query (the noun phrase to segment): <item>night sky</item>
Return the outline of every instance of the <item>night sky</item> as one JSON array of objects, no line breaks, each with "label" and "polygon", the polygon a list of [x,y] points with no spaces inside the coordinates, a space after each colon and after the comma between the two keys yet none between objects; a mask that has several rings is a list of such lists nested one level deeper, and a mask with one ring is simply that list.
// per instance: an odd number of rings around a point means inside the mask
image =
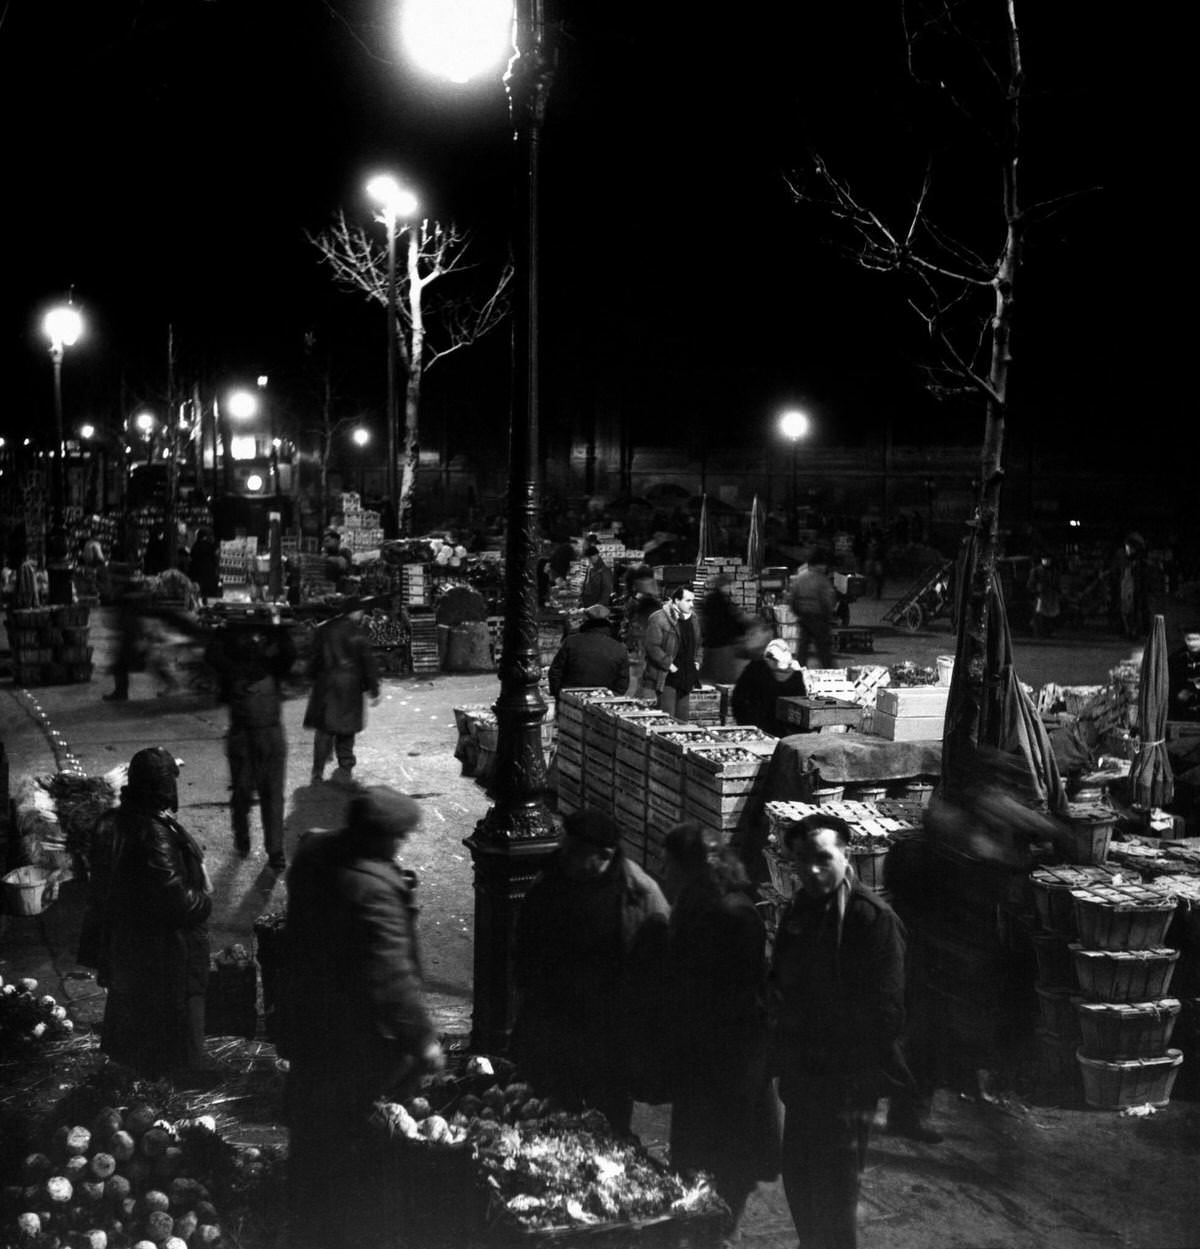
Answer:
[{"label": "night sky", "polygon": [[[483,261],[503,254],[511,149],[505,97],[498,82],[461,89],[420,79],[397,56],[394,0],[68,0],[0,0],[0,99],[5,115],[0,223],[8,251],[0,312],[3,433],[50,416],[50,368],[38,324],[43,306],[72,288],[90,327],[67,363],[68,412],[108,420],[162,391],[167,323],[175,325],[181,375],[211,382],[268,372],[297,412],[305,405],[306,332],[332,357],[344,405],[379,409],[383,393],[382,312],[332,286],[303,232],[321,228],[336,209],[367,225],[366,175],[390,167],[417,187],[427,212],[478,231]],[[892,283],[860,272],[829,247],[819,217],[794,205],[783,179],[814,147],[879,203],[903,201],[933,147],[946,219],[987,243],[996,238],[996,175],[905,79],[897,3],[754,5],[716,17],[692,4],[610,5],[560,0],[557,68],[545,133],[543,238],[545,406],[550,423],[586,389],[604,388],[669,431],[705,429],[719,442],[795,399],[811,405],[825,441],[865,441],[890,421],[897,440],[977,437],[978,410],[934,405],[919,384],[923,339]],[[1026,4],[1020,5],[1030,86],[1026,175],[1032,198],[1094,187],[1030,241],[1014,394],[1044,443],[1082,441],[1147,394],[1143,352],[1158,325],[1142,268],[1112,255],[1114,228],[1130,220],[1123,143],[1145,100],[1115,89],[1122,36],[1082,3]],[[505,419],[506,334],[429,380],[432,398],[466,405],[470,420],[499,428]],[[1139,151],[1168,145],[1160,127]]]}]

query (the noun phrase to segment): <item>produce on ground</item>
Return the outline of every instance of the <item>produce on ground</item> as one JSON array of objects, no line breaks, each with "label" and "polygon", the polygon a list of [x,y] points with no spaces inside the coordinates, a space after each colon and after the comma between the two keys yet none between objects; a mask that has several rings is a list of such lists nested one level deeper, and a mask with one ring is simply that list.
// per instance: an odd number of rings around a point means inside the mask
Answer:
[{"label": "produce on ground", "polygon": [[0,1059],[26,1056],[40,1047],[71,1036],[74,1026],[65,1009],[52,995],[38,993],[38,980],[27,978],[7,982],[0,975]]}]

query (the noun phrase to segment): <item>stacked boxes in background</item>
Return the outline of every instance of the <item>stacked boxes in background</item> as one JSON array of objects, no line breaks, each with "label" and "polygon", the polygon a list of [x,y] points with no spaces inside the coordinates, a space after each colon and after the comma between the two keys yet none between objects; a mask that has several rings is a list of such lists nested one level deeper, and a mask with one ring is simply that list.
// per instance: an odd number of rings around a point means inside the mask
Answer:
[{"label": "stacked boxes in background", "polygon": [[736,607],[745,612],[752,614],[758,610],[759,583],[757,573],[741,559],[733,557],[708,557],[698,562],[693,583],[693,589],[699,602],[708,591],[710,580],[722,575],[731,579],[726,589],[727,594]]},{"label": "stacked boxes in background", "polygon": [[219,555],[220,575],[223,582],[244,583],[249,580],[258,548],[257,538],[250,536],[241,536],[230,539],[221,540],[219,546]]},{"label": "stacked boxes in background", "polygon": [[949,689],[948,685],[889,687],[878,689],[872,727],[873,734],[895,741],[913,741],[938,740],[942,739]]},{"label": "stacked boxes in background", "polygon": [[401,596],[404,606],[428,606],[432,604],[433,585],[431,568],[428,564],[411,563],[402,565],[400,571]]},{"label": "stacked boxes in background", "polygon": [[410,612],[409,633],[410,662],[413,675],[436,675],[440,670],[440,660],[438,650],[437,621],[435,616],[431,610],[417,611]]},{"label": "stacked boxes in background", "polygon": [[90,681],[93,669],[92,658],[93,649],[89,643],[89,608],[85,603],[47,607],[10,609],[7,618],[7,628],[11,647],[13,679],[17,686],[61,684]]},{"label": "stacked boxes in background", "polygon": [[383,544],[384,536],[378,512],[362,509],[359,494],[351,492],[341,494],[342,525],[336,527],[343,542],[353,553],[377,549]]}]

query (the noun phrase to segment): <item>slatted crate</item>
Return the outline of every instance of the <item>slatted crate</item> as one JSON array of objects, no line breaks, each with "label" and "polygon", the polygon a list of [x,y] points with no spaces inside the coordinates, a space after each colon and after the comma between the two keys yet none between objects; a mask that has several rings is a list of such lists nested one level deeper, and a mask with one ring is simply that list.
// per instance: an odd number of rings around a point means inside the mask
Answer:
[{"label": "slatted crate", "polygon": [[566,814],[581,810],[584,804],[582,787],[570,781],[560,775],[557,791],[559,813]]},{"label": "slatted crate", "polygon": [[681,773],[683,752],[687,746],[712,740],[706,727],[690,724],[651,725],[647,751],[651,775],[657,773],[671,776]]},{"label": "slatted crate", "polygon": [[692,691],[689,697],[689,720],[693,723],[705,725],[720,725],[722,721],[722,703],[720,691],[715,686],[703,685]]}]

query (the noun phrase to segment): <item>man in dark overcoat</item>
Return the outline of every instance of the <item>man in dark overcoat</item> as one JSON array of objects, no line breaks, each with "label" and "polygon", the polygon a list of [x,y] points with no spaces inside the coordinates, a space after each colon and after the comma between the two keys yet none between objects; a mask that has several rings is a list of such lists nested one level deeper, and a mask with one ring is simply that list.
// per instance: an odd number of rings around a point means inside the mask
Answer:
[{"label": "man in dark overcoat", "polygon": [[905,1015],[904,927],[885,902],[855,879],[849,860],[850,828],[838,817],[814,814],[783,828],[782,839],[801,884],[780,923],[772,961],[775,1066],[780,1078],[779,1093],[786,1109],[781,1165],[784,1187],[801,1249],[856,1249],[856,1207],[870,1129],[879,1096],[911,1085],[899,1047]]},{"label": "man in dark overcoat", "polygon": [[364,600],[348,599],[342,614],[319,626],[316,632],[310,670],[314,680],[305,713],[304,726],[315,730],[311,780],[314,785],[323,781],[324,768],[336,751],[337,768],[330,779],[337,783],[350,785],[356,760],[354,752],[355,737],[365,726],[364,694],[370,697],[372,706],[377,705],[380,694],[379,671],[368,633],[363,624]]},{"label": "man in dark overcoat", "polygon": [[415,874],[398,866],[394,859],[421,817],[414,799],[385,786],[365,788],[349,804],[346,828],[333,832],[311,832],[302,838],[287,878],[288,894],[278,1021],[279,1051],[290,1063],[285,1095],[293,1224],[288,1244],[295,1249],[327,1249],[371,1243],[372,1217],[382,1214],[379,1184],[373,1182],[380,1146],[369,1130],[368,1117],[377,1098],[404,1096],[424,1073],[441,1069],[442,1053],[423,1000],[414,906]]},{"label": "man in dark overcoat", "polygon": [[551,696],[557,698],[563,688],[587,687],[604,687],[623,695],[629,687],[629,653],[624,644],[613,638],[610,627],[610,613],[607,607],[597,604],[588,608],[579,630],[565,637],[550,666],[548,679]]},{"label": "man in dark overcoat", "polygon": [[284,845],[284,792],[287,746],[282,718],[283,682],[296,660],[296,649],[287,626],[262,624],[254,626],[229,625],[221,629],[206,649],[206,660],[219,676],[221,700],[229,706],[230,724],[226,744],[232,782],[231,809],[235,848],[243,858],[250,853],[250,811],[256,792],[259,798],[268,865],[278,872],[286,867]]},{"label": "man in dark overcoat", "polygon": [[650,1048],[661,1045],[661,1028],[654,1022],[665,998],[668,907],[660,888],[648,874],[624,855],[616,822],[603,812],[587,810],[565,816],[563,842],[525,896],[518,918],[514,968],[518,1002],[512,1048],[523,1078],[568,1109],[593,1108],[603,1112],[616,1132],[629,1132],[634,1097],[649,1095],[639,1086],[649,1073]]},{"label": "man in dark overcoat", "polygon": [[100,1048],[114,1060],[151,1077],[206,1070],[210,1065],[204,1054],[204,1010],[209,964],[208,920],[212,905],[212,890],[200,846],[176,819],[178,762],[164,747],[151,747],[133,755],[118,807],[102,816],[91,838],[89,893],[79,954],[80,963],[97,968],[98,980],[108,991]]}]

